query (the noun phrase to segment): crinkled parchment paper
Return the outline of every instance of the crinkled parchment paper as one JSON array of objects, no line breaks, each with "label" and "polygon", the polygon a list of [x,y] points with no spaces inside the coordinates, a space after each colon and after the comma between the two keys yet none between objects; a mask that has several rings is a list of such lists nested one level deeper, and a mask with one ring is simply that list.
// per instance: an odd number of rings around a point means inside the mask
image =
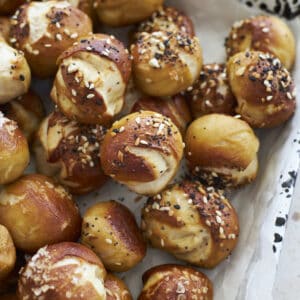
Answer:
[{"label": "crinkled parchment paper", "polygon": [[[299,158],[298,152],[300,148],[298,141],[300,137],[298,130],[300,117],[300,110],[298,109],[293,119],[282,127],[270,130],[256,131],[261,141],[261,146],[259,155],[260,163],[259,175],[254,183],[232,194],[232,201],[238,212],[241,229],[238,246],[230,258],[213,270],[202,270],[214,281],[215,300],[245,300],[265,300],[272,299],[272,293],[282,242],[274,242],[274,234],[284,237],[285,226],[279,227],[275,225],[276,217],[286,218],[291,204],[293,189],[298,168]],[[228,33],[233,22],[249,16],[259,14],[257,10],[249,8],[235,0],[169,0],[168,4],[176,6],[186,12],[193,20],[204,51],[204,63],[225,62],[225,55],[224,40]],[[140,212],[145,199],[130,192],[124,187],[111,181],[97,192],[77,199],[83,214],[86,208],[99,201],[112,199],[121,201],[133,211],[140,223]],[[127,282],[136,300],[142,286],[141,277],[144,271],[153,266],[161,264],[179,262],[164,252],[149,248],[147,255],[143,262],[129,272],[119,275]],[[35,81],[34,88],[47,99],[52,82],[42,81]],[[298,39],[297,48],[298,56],[294,74],[299,99],[300,75],[300,43]],[[297,38],[300,32],[300,18],[289,23]],[[113,32],[121,39],[125,40],[127,36],[126,30],[118,30]]]}]

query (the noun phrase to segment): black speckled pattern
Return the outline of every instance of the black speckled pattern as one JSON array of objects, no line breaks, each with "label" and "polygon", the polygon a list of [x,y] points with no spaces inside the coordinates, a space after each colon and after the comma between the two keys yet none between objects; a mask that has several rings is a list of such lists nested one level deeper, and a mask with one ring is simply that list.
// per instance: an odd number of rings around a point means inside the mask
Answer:
[{"label": "black speckled pattern", "polygon": [[270,1],[250,0],[252,1],[240,0],[250,7],[257,7],[264,11],[268,13],[275,14],[285,18],[289,20],[291,20],[297,17],[300,17],[300,0],[268,0]]}]

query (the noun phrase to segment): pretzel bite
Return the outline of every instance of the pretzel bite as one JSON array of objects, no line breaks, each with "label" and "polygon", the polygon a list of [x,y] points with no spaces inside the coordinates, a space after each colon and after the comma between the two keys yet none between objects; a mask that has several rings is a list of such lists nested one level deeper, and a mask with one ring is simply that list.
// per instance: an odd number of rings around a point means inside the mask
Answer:
[{"label": "pretzel bite", "polygon": [[197,118],[203,115],[213,113],[221,113],[231,115],[233,115],[235,106],[237,105],[236,100],[231,91],[228,82],[225,65],[223,64],[207,64],[203,66],[202,70],[198,79],[192,87],[189,87],[185,93],[189,103],[193,117]]},{"label": "pretzel bite", "polygon": [[240,52],[243,52],[247,50],[254,50],[272,54],[278,58],[287,69],[292,69],[295,61],[296,49],[296,44],[294,36],[289,27],[282,20],[275,16],[255,16],[250,18],[236,22],[233,26],[225,44],[228,57],[230,57]]},{"label": "pretzel bite", "polygon": [[0,110],[4,113],[5,116],[17,122],[19,127],[29,142],[31,141],[34,134],[37,130],[42,119],[44,115],[44,109],[41,100],[37,94],[30,90],[29,92],[21,96],[10,102],[0,106]]},{"label": "pretzel bite", "polygon": [[161,114],[171,119],[174,124],[178,127],[183,137],[184,135],[188,124],[191,120],[191,114],[188,106],[184,97],[180,95],[176,95],[171,98],[164,98],[166,99],[151,97],[144,97],[139,99],[134,105],[131,112],[137,112],[142,110],[153,111]]},{"label": "pretzel bite", "polygon": [[162,265],[154,267],[144,273],[143,278],[144,286],[138,300],[158,300],[165,299],[163,300],[184,299],[191,300],[196,299],[209,300],[213,300],[213,287],[211,282],[206,275],[189,267],[178,265],[169,264],[167,265]]},{"label": "pretzel bite", "polygon": [[27,1],[25,0],[1,0],[0,3],[0,14],[3,15],[9,15],[15,12],[16,9],[21,5]]},{"label": "pretzel bite", "polygon": [[145,0],[141,1],[131,0],[94,0],[94,8],[96,9],[100,22],[110,26],[118,27],[133,24],[142,21],[148,17],[163,4],[164,0]]},{"label": "pretzel bite", "polygon": [[81,218],[77,207],[70,194],[67,193],[65,189],[58,185],[50,178],[42,175],[34,174],[30,174],[22,177],[14,183],[4,187],[0,194],[0,218],[1,222],[10,232],[17,248],[28,253],[33,253],[43,246],[63,241],[75,241],[80,235]]},{"label": "pretzel bite", "polygon": [[43,247],[31,258],[26,266],[21,272],[18,287],[18,293],[19,299],[42,300],[65,300],[69,299],[76,300],[106,300],[106,292],[104,283],[106,272],[99,258],[90,250],[85,246],[74,243],[66,242]]},{"label": "pretzel bite", "polygon": [[106,300],[132,300],[132,297],[130,292],[128,288],[124,282],[120,279],[112,274],[108,273],[105,280],[106,296]]},{"label": "pretzel bite", "polygon": [[10,25],[10,19],[7,17],[0,17],[0,36],[7,42],[9,41]]},{"label": "pretzel bite", "polygon": [[11,182],[20,177],[29,163],[29,150],[27,142],[25,137],[20,130],[15,122],[3,116],[3,115],[0,111],[0,184],[6,184]]},{"label": "pretzel bite", "polygon": [[29,67],[25,58],[22,52],[15,49],[9,46],[0,34],[0,58],[1,56],[0,65],[1,70],[0,75],[0,104],[5,103],[27,92],[29,88],[31,80],[31,75]]},{"label": "pretzel bite", "polygon": [[179,32],[186,34],[192,37],[195,35],[194,31],[194,27],[193,23],[189,17],[182,12],[173,7],[161,7],[156,11],[155,11],[149,19],[141,23],[138,28],[138,34],[142,32],[146,32],[151,33],[156,31]]},{"label": "pretzel bite", "polygon": [[72,6],[66,1],[56,1],[38,2],[34,1],[22,5],[16,12],[12,18],[11,37],[10,41],[14,47],[23,51],[33,73],[37,76],[42,77],[46,77],[54,75],[57,69],[56,62],[58,56],[75,42],[82,36],[86,35],[93,30],[90,18],[80,10]]},{"label": "pretzel bite", "polygon": [[174,125],[170,119],[154,112],[146,111],[131,114],[114,123],[112,127],[105,136],[101,151],[101,162],[105,173],[117,181],[124,184],[132,190],[140,194],[155,194],[161,191],[174,177],[178,169],[183,153],[183,147],[182,138],[178,128]]},{"label": "pretzel bite", "polygon": [[75,119],[82,123],[89,124],[98,124],[109,125],[113,117],[120,112],[124,104],[124,98],[127,84],[129,80],[131,72],[131,63],[128,52],[120,41],[111,36],[100,34],[95,34],[81,39],[79,43],[71,47],[62,54],[58,61],[60,64],[51,93],[52,100],[57,104],[59,108],[67,117]]},{"label": "pretzel bite", "polygon": [[206,187],[198,182],[184,181],[180,184],[176,184],[156,196],[149,198],[142,212],[142,229],[146,238],[148,239],[153,247],[162,249],[172,254],[177,258],[197,266],[208,268],[213,268],[226,258],[236,246],[239,232],[239,224],[237,215],[235,210],[224,196],[212,187]]},{"label": "pretzel bite", "polygon": [[0,281],[6,278],[12,271],[15,265],[16,261],[16,250],[11,236],[9,232],[6,227],[0,224]]},{"label": "pretzel bite", "polygon": [[74,121],[67,119],[64,115],[57,111],[55,111],[48,116],[42,123],[40,128],[36,136],[36,140],[34,146],[34,150],[36,157],[37,169],[43,174],[50,176],[54,176],[60,183],[68,188],[71,193],[76,194],[84,194],[92,191],[103,185],[106,181],[106,177],[103,172],[100,164],[99,153],[100,145],[105,135],[106,129],[99,125],[82,125]]},{"label": "pretzel bite", "polygon": [[191,124],[187,130],[185,139],[186,147],[186,157],[190,171],[206,184],[216,186],[221,189],[229,187],[236,187],[250,182],[254,180],[256,176],[258,167],[257,154],[259,147],[259,142],[250,126],[245,122],[236,118],[219,114],[210,114],[199,118]]},{"label": "pretzel bite", "polygon": [[279,59],[269,54],[254,51],[252,52],[241,52],[230,58],[228,62],[228,75],[230,85],[234,94],[237,99],[238,105],[236,112],[241,115],[243,119],[249,123],[252,127],[265,128],[278,126],[287,121],[294,113],[296,106],[296,94],[294,82],[289,72],[282,65]]},{"label": "pretzel bite", "polygon": [[136,222],[135,217],[127,207],[115,201],[111,201],[107,202],[101,202],[89,208],[83,218],[81,241],[85,245],[90,247],[101,259],[106,268],[112,271],[119,272],[125,272],[137,265],[144,257],[146,253],[146,246]]},{"label": "pretzel bite", "polygon": [[190,37],[180,32],[171,33],[173,32],[157,31],[159,32],[148,33],[144,32],[140,34],[136,43],[131,46],[131,51],[133,58],[133,64],[134,78],[138,87],[143,92],[152,96],[172,96],[186,89],[195,82],[201,70],[202,64],[202,51],[197,37]]}]

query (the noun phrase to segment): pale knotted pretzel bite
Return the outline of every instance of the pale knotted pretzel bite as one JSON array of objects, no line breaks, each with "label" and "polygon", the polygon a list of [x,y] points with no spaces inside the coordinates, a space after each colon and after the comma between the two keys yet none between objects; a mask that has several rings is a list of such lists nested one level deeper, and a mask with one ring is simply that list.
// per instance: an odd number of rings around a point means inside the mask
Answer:
[{"label": "pale knotted pretzel bite", "polygon": [[85,245],[90,247],[101,259],[105,267],[110,270],[116,272],[124,272],[129,270],[138,264],[143,259],[146,254],[146,244],[142,237],[141,233],[138,227],[134,216],[127,207],[115,201],[105,201],[92,206],[87,210],[83,218],[81,241]]},{"label": "pale knotted pretzel bite", "polygon": [[131,114],[114,123],[112,127],[107,133],[104,139],[101,150],[101,161],[104,172],[115,180],[126,185],[130,189],[140,194],[155,194],[162,190],[173,178],[177,172],[183,153],[183,144],[181,135],[178,128],[174,125],[170,119],[161,115],[161,114],[149,111],[143,111]]},{"label": "pale knotted pretzel bite", "polygon": [[56,183],[51,178],[37,174],[29,174],[22,177],[13,183],[4,187],[0,194],[0,219],[2,224],[7,227],[11,234],[16,247],[21,250],[27,253],[33,253],[45,245],[65,241],[76,241],[80,234],[81,218],[77,207],[70,194],[62,187]]},{"label": "pale knotted pretzel bite", "polygon": [[18,293],[19,299],[42,300],[65,300],[69,299],[84,300],[107,300],[104,282],[106,276],[106,272],[101,261],[91,250],[84,246],[76,243],[65,242],[44,247],[39,250],[28,262],[21,272],[18,287]]},{"label": "pale knotted pretzel bite", "polygon": [[131,47],[131,51],[133,58],[133,67],[134,79],[137,86],[141,91],[152,96],[172,96],[185,90],[195,82],[199,75],[202,65],[202,50],[198,38],[189,36],[180,32],[157,31],[152,33],[143,32],[139,35],[137,40]]},{"label": "pale knotted pretzel bite", "polygon": [[92,26],[90,18],[84,13],[66,1],[54,1],[40,2],[34,1],[21,5],[12,18],[11,36],[10,41],[14,47],[23,51],[33,73],[35,75],[39,77],[48,77],[54,75],[57,69],[56,61],[61,53],[76,42],[80,37],[92,32]]},{"label": "pale knotted pretzel bite", "polygon": [[290,73],[282,64],[279,59],[269,54],[254,51],[241,52],[231,57],[228,62],[227,66],[229,81],[232,91],[236,98],[238,103],[236,111],[246,121],[253,127],[265,128],[278,126],[287,121],[293,114],[296,108],[296,94],[295,85]]},{"label": "pale knotted pretzel bite", "polygon": [[48,116],[42,123],[36,137],[34,148],[36,156],[37,168],[41,173],[49,176],[53,176],[63,185],[68,188],[71,193],[78,194],[84,194],[96,189],[103,185],[106,181],[106,177],[102,170],[99,157],[101,144],[106,133],[106,129],[100,125],[84,125],[66,118],[62,113],[55,111]]},{"label": "pale knotted pretzel bite", "polygon": [[179,184],[175,184],[161,193],[149,199],[142,211],[142,229],[146,237],[153,247],[161,249],[172,254],[177,258],[197,266],[208,268],[213,268],[228,257],[237,244],[239,229],[238,217],[234,208],[230,203],[222,194],[212,187],[207,187],[199,183],[186,180]]},{"label": "pale knotted pretzel bite", "polygon": [[185,151],[188,166],[192,174],[197,176],[200,180],[208,185],[212,185],[221,188],[232,188],[252,182],[256,177],[258,169],[258,162],[257,155],[259,148],[259,141],[252,129],[245,121],[229,116],[218,114],[209,114],[195,120],[189,127],[186,134],[185,139],[186,146]]},{"label": "pale knotted pretzel bite", "polygon": [[67,117],[78,120],[79,122],[87,124],[100,124],[109,125],[113,117],[120,112],[124,104],[124,100],[127,84],[129,80],[131,72],[131,63],[128,52],[125,48],[123,44],[112,36],[101,34],[95,34],[83,38],[75,45],[71,47],[62,54],[58,61],[60,65],[54,83],[51,93],[52,100],[57,104],[59,108]]}]

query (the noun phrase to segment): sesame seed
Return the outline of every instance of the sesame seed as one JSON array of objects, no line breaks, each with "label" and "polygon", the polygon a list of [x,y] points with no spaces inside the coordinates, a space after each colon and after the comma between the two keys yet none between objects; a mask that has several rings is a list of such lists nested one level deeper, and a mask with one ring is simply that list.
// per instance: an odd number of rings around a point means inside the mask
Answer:
[{"label": "sesame seed", "polygon": [[71,88],[71,92],[74,97],[78,96],[77,95],[77,94],[76,90],[72,89]]},{"label": "sesame seed", "polygon": [[154,68],[160,68],[160,65],[157,59],[155,58],[153,58],[149,61],[149,65]]},{"label": "sesame seed", "polygon": [[125,127],[123,125],[121,128],[120,126],[119,133],[121,133],[125,131]]},{"label": "sesame seed", "polygon": [[56,35],[56,39],[60,41],[62,41],[62,35],[58,33]]},{"label": "sesame seed", "polygon": [[200,89],[204,89],[207,85],[207,82],[203,82],[200,86]]},{"label": "sesame seed", "polygon": [[152,205],[152,209],[154,209],[159,210],[160,208],[159,204],[156,202],[155,201]]},{"label": "sesame seed", "polygon": [[88,99],[91,99],[95,97],[95,94],[89,94],[85,97]]},{"label": "sesame seed", "polygon": [[263,82],[266,87],[271,87],[271,85],[269,81],[268,80],[264,80],[264,82]]},{"label": "sesame seed", "polygon": [[287,96],[289,100],[292,100],[293,98],[291,93],[289,92],[287,92]]},{"label": "sesame seed", "polygon": [[159,126],[157,133],[157,135],[159,135],[163,133],[163,130],[165,125],[164,125],[162,122]]},{"label": "sesame seed", "polygon": [[170,209],[170,207],[162,207],[158,210],[163,211],[169,211]]},{"label": "sesame seed", "polygon": [[70,38],[75,39],[78,37],[78,33],[74,33],[70,35]]},{"label": "sesame seed", "polygon": [[271,30],[270,29],[266,27],[265,26],[262,30],[262,32],[267,33]]},{"label": "sesame seed", "polygon": [[112,244],[112,240],[110,239],[105,239],[106,243],[111,244]]},{"label": "sesame seed", "polygon": [[259,58],[263,60],[268,59],[266,58],[268,57],[263,54],[259,54]]},{"label": "sesame seed", "polygon": [[235,239],[236,237],[237,236],[233,233],[231,234],[229,234],[228,237],[230,239]]},{"label": "sesame seed", "polygon": [[123,152],[119,151],[118,150],[118,154],[116,155],[118,155],[118,159],[122,162],[123,162],[124,156]]},{"label": "sesame seed", "polygon": [[269,96],[267,96],[266,99],[267,101],[271,101],[273,98],[273,96],[271,95]]},{"label": "sesame seed", "polygon": [[246,69],[246,67],[242,66],[244,67],[241,67],[237,70],[235,74],[238,76],[242,76],[244,73]]},{"label": "sesame seed", "polygon": [[141,139],[140,144],[147,145],[148,145],[148,142],[144,140],[142,140]]},{"label": "sesame seed", "polygon": [[140,139],[138,137],[135,141],[135,146],[138,146],[140,142]]},{"label": "sesame seed", "polygon": [[213,107],[212,102],[211,104],[210,100],[205,100],[205,105],[208,107]]},{"label": "sesame seed", "polygon": [[222,222],[222,220],[217,214],[216,219],[217,223],[221,224]]}]

